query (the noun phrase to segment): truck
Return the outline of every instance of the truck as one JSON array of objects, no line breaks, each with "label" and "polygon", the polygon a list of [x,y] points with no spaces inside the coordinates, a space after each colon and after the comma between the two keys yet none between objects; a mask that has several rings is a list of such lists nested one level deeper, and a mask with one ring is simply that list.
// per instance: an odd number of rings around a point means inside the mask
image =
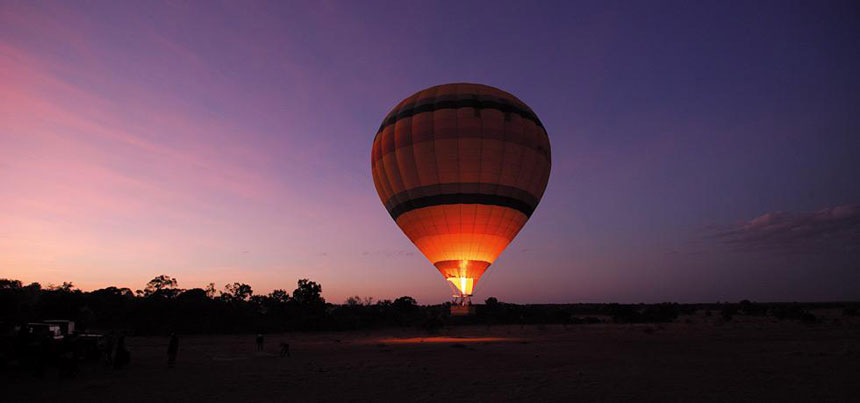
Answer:
[{"label": "truck", "polygon": [[41,322],[43,323],[60,326],[61,332],[63,336],[68,336],[75,333],[75,322],[70,320],[59,320],[53,319],[55,320],[45,320]]}]

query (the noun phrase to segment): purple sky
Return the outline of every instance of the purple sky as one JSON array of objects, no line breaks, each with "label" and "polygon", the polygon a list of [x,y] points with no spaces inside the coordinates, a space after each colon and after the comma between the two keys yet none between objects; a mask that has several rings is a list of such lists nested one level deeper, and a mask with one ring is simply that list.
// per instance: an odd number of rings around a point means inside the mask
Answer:
[{"label": "purple sky", "polygon": [[47,284],[71,281],[85,290],[111,285],[141,288],[156,274],[170,274],[185,288],[247,281],[260,294],[279,288],[293,289],[299,277],[321,282],[326,299],[337,303],[354,294],[386,299],[408,294],[427,304],[446,300],[450,290],[440,275],[397,228],[377,198],[370,174],[370,145],[383,116],[404,97],[435,84],[462,81],[484,83],[511,92],[531,106],[547,128],[553,147],[553,172],[542,203],[518,237],[484,277],[475,298],[497,297],[510,302],[785,300],[839,300],[860,298],[860,33],[858,2],[499,2],[216,2],[0,1],[0,276]]}]

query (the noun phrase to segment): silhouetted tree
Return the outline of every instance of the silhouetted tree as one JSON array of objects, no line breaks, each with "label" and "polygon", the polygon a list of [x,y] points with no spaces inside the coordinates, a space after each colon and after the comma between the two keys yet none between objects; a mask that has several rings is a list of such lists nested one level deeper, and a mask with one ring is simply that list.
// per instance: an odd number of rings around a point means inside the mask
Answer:
[{"label": "silhouetted tree", "polygon": [[70,292],[74,289],[74,286],[72,282],[63,282],[62,285],[56,286],[51,284],[48,288],[53,291]]},{"label": "silhouetted tree", "polygon": [[290,301],[290,294],[286,291],[282,289],[276,289],[269,294],[269,298],[274,301],[278,303],[286,303]]},{"label": "silhouetted tree", "polygon": [[22,288],[22,283],[20,280],[0,279],[0,289],[18,289]]},{"label": "silhouetted tree", "polygon": [[360,297],[356,295],[356,296],[349,297],[345,300],[346,305],[353,307],[361,305],[361,299]]},{"label": "silhouetted tree", "polygon": [[394,308],[402,312],[408,312],[412,311],[416,308],[417,304],[416,300],[409,296],[403,296],[396,299],[393,303]]},{"label": "silhouetted tree", "polygon": [[348,297],[345,302],[346,305],[351,306],[369,306],[373,305],[374,297],[366,297],[362,298],[356,295],[357,296]]},{"label": "silhouetted tree", "polygon": [[111,286],[109,287],[92,291],[90,294],[94,296],[98,296],[104,298],[118,297],[121,298],[130,298],[134,297],[134,293],[128,288],[119,288]]},{"label": "silhouetted tree", "polygon": [[210,283],[206,286],[205,290],[206,296],[209,298],[214,298],[216,295],[217,291],[215,285],[215,283]]},{"label": "silhouetted tree", "polygon": [[297,282],[298,286],[293,293],[292,300],[299,305],[318,305],[326,303],[321,296],[322,288],[318,283],[305,279],[301,279]]},{"label": "silhouetted tree", "polygon": [[159,275],[148,282],[143,291],[143,297],[150,297],[154,296],[172,298],[179,294],[182,291],[177,289],[178,283],[176,279],[166,275]]},{"label": "silhouetted tree", "polygon": [[225,292],[221,294],[223,298],[224,296],[227,300],[238,301],[248,301],[253,294],[252,288],[246,284],[236,282],[225,286]]},{"label": "silhouetted tree", "polygon": [[385,300],[379,300],[376,302],[376,306],[383,307],[389,307],[392,305],[392,301],[387,299],[383,299]]},{"label": "silhouetted tree", "polygon": [[199,288],[192,288],[194,289],[183,290],[177,297],[184,300],[205,300],[209,298],[207,291],[203,289]]},{"label": "silhouetted tree", "polygon": [[765,315],[767,312],[767,307],[761,304],[758,304],[745,299],[739,302],[739,312],[745,315],[756,316]]}]

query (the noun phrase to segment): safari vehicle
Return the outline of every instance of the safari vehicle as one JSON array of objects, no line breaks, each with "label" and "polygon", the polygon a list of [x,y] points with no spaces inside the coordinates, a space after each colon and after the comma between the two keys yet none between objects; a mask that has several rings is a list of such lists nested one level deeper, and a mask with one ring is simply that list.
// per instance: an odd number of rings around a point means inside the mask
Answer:
[{"label": "safari vehicle", "polygon": [[68,336],[75,333],[75,322],[70,320],[45,320],[41,323],[43,323],[60,326],[62,336]]},{"label": "safari vehicle", "polygon": [[33,339],[39,339],[43,337],[48,337],[51,339],[59,341],[63,339],[64,337],[61,326],[57,324],[47,323],[29,323],[26,325],[27,333]]},{"label": "safari vehicle", "polygon": [[[101,345],[103,342],[103,336],[95,333],[76,333],[75,322],[70,320],[46,320],[40,323],[32,323],[27,326],[40,325],[46,326],[51,329],[53,340],[65,342],[61,349],[73,351],[76,358],[83,359],[96,360],[99,358]],[[39,335],[31,329],[30,334],[35,339],[39,339]]]}]

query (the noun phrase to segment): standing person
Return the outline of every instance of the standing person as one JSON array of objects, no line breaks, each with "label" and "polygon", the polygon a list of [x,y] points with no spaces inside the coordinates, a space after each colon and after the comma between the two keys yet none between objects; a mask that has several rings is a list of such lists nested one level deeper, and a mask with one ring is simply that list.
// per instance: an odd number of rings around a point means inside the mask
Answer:
[{"label": "standing person", "polygon": [[290,347],[289,343],[283,342],[281,342],[280,345],[281,348],[280,353],[280,357],[289,357],[290,355]]},{"label": "standing person", "polygon": [[130,361],[130,353],[125,345],[125,335],[120,335],[117,340],[116,349],[114,356],[113,365],[114,369],[121,369],[125,367]]},{"label": "standing person", "polygon": [[263,349],[264,342],[264,338],[262,334],[257,334],[256,339],[256,347],[257,351],[262,351]]},{"label": "standing person", "polygon": [[40,334],[36,352],[36,358],[35,375],[39,378],[43,378],[52,354],[52,348],[51,337],[46,334]]},{"label": "standing person", "polygon": [[104,361],[107,366],[113,365],[114,353],[116,337],[116,333],[112,330],[106,338],[105,340]]},{"label": "standing person", "polygon": [[178,353],[179,343],[178,336],[173,332],[170,337],[169,343],[167,351],[168,357],[168,368],[173,368],[175,365],[176,357]]}]

